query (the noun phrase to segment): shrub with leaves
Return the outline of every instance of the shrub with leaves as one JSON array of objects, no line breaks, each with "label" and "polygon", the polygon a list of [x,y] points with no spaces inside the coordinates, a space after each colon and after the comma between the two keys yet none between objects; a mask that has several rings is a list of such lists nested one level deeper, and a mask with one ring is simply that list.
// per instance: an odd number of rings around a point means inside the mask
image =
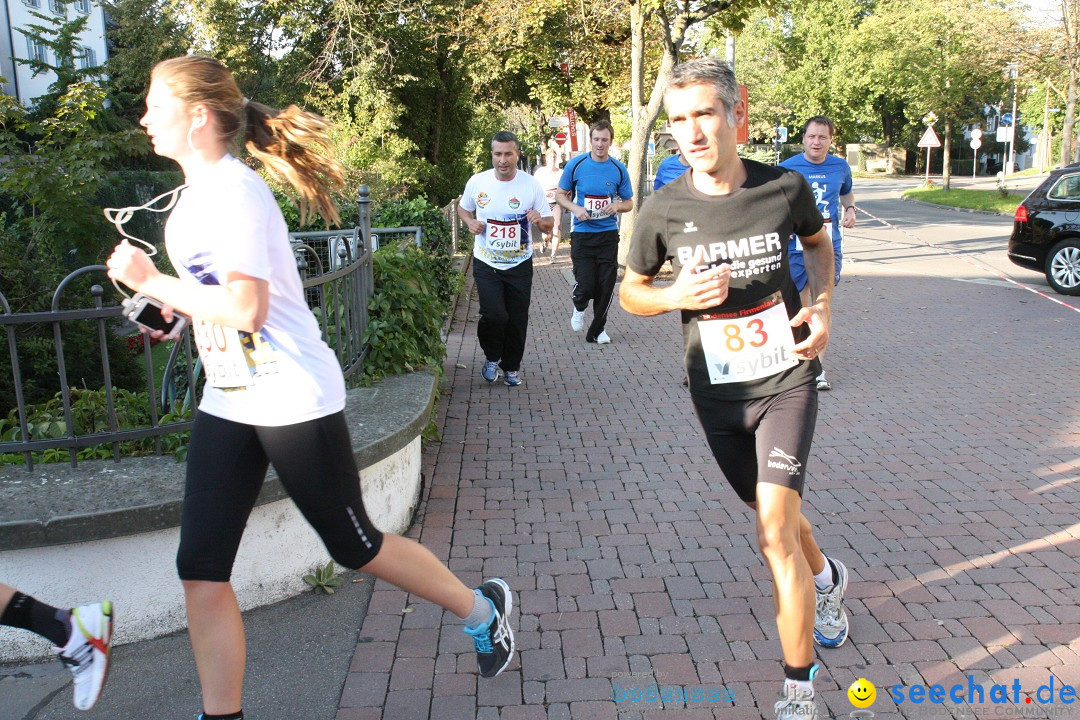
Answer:
[{"label": "shrub with leaves", "polygon": [[452,239],[451,228],[439,209],[424,198],[413,198],[406,200],[396,200],[380,203],[372,215],[371,223],[373,227],[391,227],[420,226],[423,233],[422,238],[423,250],[437,261],[432,267],[434,287],[442,303],[448,304],[453,296],[454,290],[452,275]]},{"label": "shrub with leaves", "polygon": [[370,343],[370,351],[364,362],[364,381],[368,383],[384,376],[402,374],[427,366],[439,366],[445,354],[445,345],[441,338],[442,319],[449,305],[441,297],[436,284],[437,269],[441,260],[408,243],[385,247],[374,254],[374,273],[375,293],[369,306],[369,322],[363,341]]},{"label": "shrub with leaves", "polygon": [[[72,432],[77,435],[110,432],[108,408],[104,390],[72,389],[71,394]],[[32,440],[64,438],[68,433],[68,426],[64,413],[62,397],[59,393],[48,402],[27,407],[27,439]],[[118,430],[150,427],[150,400],[146,392],[134,392],[113,388],[113,398]],[[162,452],[172,454],[179,460],[185,459],[190,431],[162,435],[160,439]],[[0,419],[0,441],[19,441],[24,439],[17,411],[13,408],[4,419]],[[144,456],[155,452],[154,437],[119,442],[119,451],[122,456]],[[113,442],[79,449],[76,456],[80,460],[109,458],[113,456]],[[67,449],[55,448],[33,453],[36,463],[66,462],[69,458]],[[174,412],[166,412],[159,417],[159,423],[163,425],[191,419],[190,410],[182,411],[178,409]],[[9,453],[0,456],[0,463],[23,463],[22,454]]]}]

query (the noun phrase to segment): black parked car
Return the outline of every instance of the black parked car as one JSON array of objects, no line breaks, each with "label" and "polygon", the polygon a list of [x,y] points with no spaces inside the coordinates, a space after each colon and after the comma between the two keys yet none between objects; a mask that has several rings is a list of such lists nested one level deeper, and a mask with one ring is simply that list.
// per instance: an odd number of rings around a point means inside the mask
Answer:
[{"label": "black parked car", "polygon": [[1052,171],[1048,178],[1023,201],[1014,214],[1014,227],[1008,243],[1008,258],[1017,265],[1044,272],[1051,287],[1060,294],[1080,295],[1080,163]]}]

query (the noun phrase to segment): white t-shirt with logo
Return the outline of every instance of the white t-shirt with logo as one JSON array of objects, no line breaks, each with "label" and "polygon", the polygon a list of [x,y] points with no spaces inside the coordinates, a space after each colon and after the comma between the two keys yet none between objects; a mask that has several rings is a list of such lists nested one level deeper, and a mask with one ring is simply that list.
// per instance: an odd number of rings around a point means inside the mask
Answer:
[{"label": "white t-shirt with logo", "polygon": [[539,181],[527,173],[518,170],[510,181],[501,181],[496,178],[494,168],[472,176],[466,185],[459,205],[467,211],[475,212],[477,219],[485,223],[485,233],[475,236],[473,257],[499,269],[507,269],[528,260],[532,255],[531,225],[526,216],[527,210],[534,209],[543,217],[552,217],[552,212]]},{"label": "white t-shirt with logo", "polygon": [[341,367],[333,351],[324,342],[316,320],[305,301],[301,278],[289,243],[287,227],[273,195],[259,175],[229,154],[205,173],[190,179],[166,224],[165,237],[168,254],[181,279],[208,285],[224,284],[228,272],[237,272],[269,282],[269,309],[263,328],[252,334],[193,318],[193,331],[207,380],[199,410],[224,419],[252,425],[281,426],[312,420],[337,412],[344,408],[345,388]]}]

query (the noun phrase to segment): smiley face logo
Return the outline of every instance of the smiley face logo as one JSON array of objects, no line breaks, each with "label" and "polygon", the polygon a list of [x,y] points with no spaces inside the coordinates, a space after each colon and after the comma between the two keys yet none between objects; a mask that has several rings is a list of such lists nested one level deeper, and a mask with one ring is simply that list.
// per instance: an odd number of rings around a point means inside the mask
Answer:
[{"label": "smiley face logo", "polygon": [[871,706],[876,698],[876,689],[874,685],[864,678],[860,678],[849,687],[848,692],[849,700],[854,707],[861,708],[867,708]]}]

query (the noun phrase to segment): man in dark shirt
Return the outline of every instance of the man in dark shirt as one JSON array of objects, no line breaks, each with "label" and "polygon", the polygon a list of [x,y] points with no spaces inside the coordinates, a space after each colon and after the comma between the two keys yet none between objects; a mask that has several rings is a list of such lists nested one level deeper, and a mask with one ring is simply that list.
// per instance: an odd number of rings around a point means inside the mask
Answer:
[{"label": "man in dark shirt", "polygon": [[[777,719],[817,717],[812,681],[815,670],[813,644],[836,647],[847,638],[847,619],[841,602],[848,575],[842,563],[823,555],[801,510],[803,483],[816,419],[818,356],[828,343],[833,260],[832,247],[809,186],[800,174],[740,159],[736,150],[736,128],[745,111],[732,70],[717,58],[701,58],[675,67],[664,96],[671,129],[691,170],[657,191],[643,207],[636,225],[620,294],[621,305],[631,313],[647,316],[681,310],[687,371],[693,405],[721,471],[740,497],[757,512],[759,546],[773,577],[775,602],[786,677],[782,699],[775,706]],[[789,273],[787,240],[794,232],[804,245],[812,304],[804,308]],[[654,277],[669,259],[677,279],[668,287],[653,286]]]}]

